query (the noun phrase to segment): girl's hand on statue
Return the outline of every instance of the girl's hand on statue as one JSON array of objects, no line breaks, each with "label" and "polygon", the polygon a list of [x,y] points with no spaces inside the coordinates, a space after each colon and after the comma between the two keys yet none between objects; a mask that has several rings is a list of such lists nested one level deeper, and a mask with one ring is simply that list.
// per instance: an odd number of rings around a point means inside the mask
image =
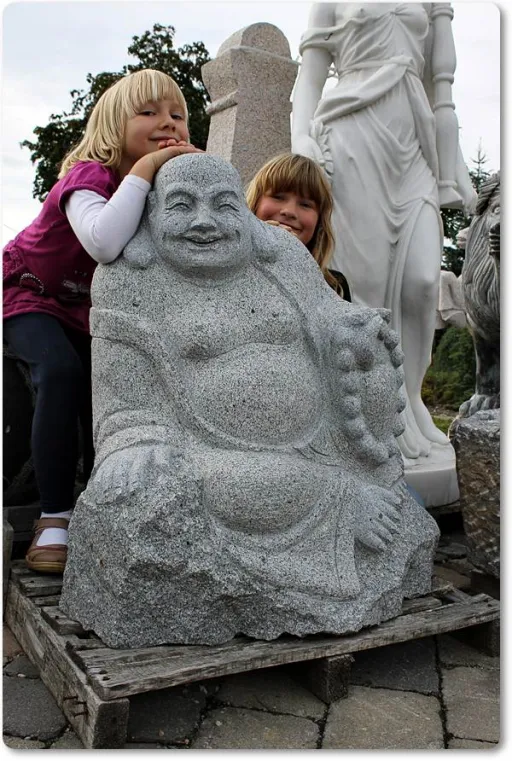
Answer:
[{"label": "girl's hand on statue", "polygon": [[178,149],[182,148],[186,148],[188,150],[185,152],[204,152],[191,144],[183,140],[179,140],[173,137],[158,142],[158,149],[170,148],[174,147]]},{"label": "girl's hand on statue", "polygon": [[177,156],[190,153],[205,153],[191,144],[184,141],[178,141],[173,138],[169,139],[158,143],[158,149],[140,158],[133,166],[129,173],[140,177],[151,183],[155,174],[165,162]]},{"label": "girl's hand on statue", "polygon": [[193,145],[184,141],[178,141],[173,138],[171,138],[166,141],[162,141],[158,143],[158,150],[143,158],[151,159],[155,168],[155,172],[167,161],[180,155],[191,153],[205,153],[202,150],[197,148]]},{"label": "girl's hand on statue", "polygon": [[279,227],[291,233],[296,235],[296,237],[298,237],[296,231],[287,225],[275,220],[265,220],[267,224]]}]

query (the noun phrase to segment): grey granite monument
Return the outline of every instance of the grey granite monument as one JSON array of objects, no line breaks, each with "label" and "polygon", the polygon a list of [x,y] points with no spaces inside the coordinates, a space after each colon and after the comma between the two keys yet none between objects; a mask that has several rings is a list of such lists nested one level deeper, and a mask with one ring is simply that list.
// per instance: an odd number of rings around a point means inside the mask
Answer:
[{"label": "grey granite monument", "polygon": [[245,186],[265,162],[281,153],[290,151],[291,142],[290,131],[291,94],[298,70],[298,64],[291,59],[289,44],[284,34],[274,25],[267,23],[256,23],[239,30],[223,42],[216,57],[202,67],[202,76],[212,102],[207,111],[211,117],[207,147],[207,152],[230,161],[240,173]]},{"label": "grey granite monument", "polygon": [[95,632],[111,647],[133,647],[172,643],[221,643],[240,633],[270,641],[283,633],[350,632],[398,615],[404,598],[429,593],[438,528],[434,520],[410,495],[404,484],[402,458],[396,439],[402,429],[402,355],[386,311],[345,303],[330,289],[306,247],[287,232],[259,221],[247,208],[239,174],[227,161],[204,154],[183,156],[168,162],[158,171],[139,230],[115,263],[97,267],[92,289],[93,381],[96,459],[93,474],[71,520],[69,553],[60,606],[67,614]]}]

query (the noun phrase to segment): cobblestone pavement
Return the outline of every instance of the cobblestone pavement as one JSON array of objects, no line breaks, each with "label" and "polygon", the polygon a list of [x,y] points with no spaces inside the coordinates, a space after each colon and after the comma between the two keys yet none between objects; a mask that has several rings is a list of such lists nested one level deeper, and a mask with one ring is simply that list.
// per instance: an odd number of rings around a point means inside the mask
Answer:
[{"label": "cobblestone pavement", "polygon": [[[432,749],[494,749],[500,740],[500,661],[471,647],[452,635],[440,635],[354,654],[348,697],[327,705],[295,681],[286,668],[271,668],[136,696],[130,699],[130,715],[126,748],[135,749]],[[77,749],[83,747],[9,629],[4,625],[3,642],[3,738],[7,747],[25,749]],[[445,577],[458,573],[461,587],[467,582],[463,539],[441,544],[437,560]]]}]

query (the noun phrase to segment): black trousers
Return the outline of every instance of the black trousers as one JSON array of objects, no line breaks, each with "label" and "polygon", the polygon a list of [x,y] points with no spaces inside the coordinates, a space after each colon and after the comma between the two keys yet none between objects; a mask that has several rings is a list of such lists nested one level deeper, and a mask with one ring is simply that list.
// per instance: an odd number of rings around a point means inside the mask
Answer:
[{"label": "black trousers", "polygon": [[88,478],[92,469],[94,457],[92,434],[91,365],[91,336],[66,328],[57,318],[41,313],[31,313],[12,317],[4,321],[4,340],[15,355],[28,364],[36,394],[35,408],[32,425],[31,446],[36,480],[40,494],[42,511],[50,513],[59,512],[72,509],[74,502],[74,489],[78,459],[79,421],[82,425],[83,443],[84,477]]}]

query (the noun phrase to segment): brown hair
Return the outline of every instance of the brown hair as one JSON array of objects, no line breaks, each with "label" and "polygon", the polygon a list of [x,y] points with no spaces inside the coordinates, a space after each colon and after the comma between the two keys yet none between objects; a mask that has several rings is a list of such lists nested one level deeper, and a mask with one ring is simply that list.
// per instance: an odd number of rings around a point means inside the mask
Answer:
[{"label": "brown hair", "polygon": [[339,291],[339,284],[328,269],[334,246],[334,239],[331,222],[331,218],[333,203],[331,190],[324,172],[314,160],[298,154],[286,153],[269,160],[256,174],[247,187],[246,196],[249,208],[255,215],[260,199],[265,195],[280,192],[292,192],[314,201],[318,208],[319,216],[313,237],[307,246],[322,271],[327,282],[335,289]]},{"label": "brown hair", "polygon": [[135,115],[140,107],[146,103],[167,99],[176,101],[184,111],[185,118],[189,118],[184,96],[175,81],[165,73],[151,69],[144,69],[120,78],[103,93],[94,107],[89,117],[83,138],[64,158],[59,174],[59,179],[65,176],[78,161],[96,161],[107,166],[119,167],[122,159],[124,134],[127,121]]}]

